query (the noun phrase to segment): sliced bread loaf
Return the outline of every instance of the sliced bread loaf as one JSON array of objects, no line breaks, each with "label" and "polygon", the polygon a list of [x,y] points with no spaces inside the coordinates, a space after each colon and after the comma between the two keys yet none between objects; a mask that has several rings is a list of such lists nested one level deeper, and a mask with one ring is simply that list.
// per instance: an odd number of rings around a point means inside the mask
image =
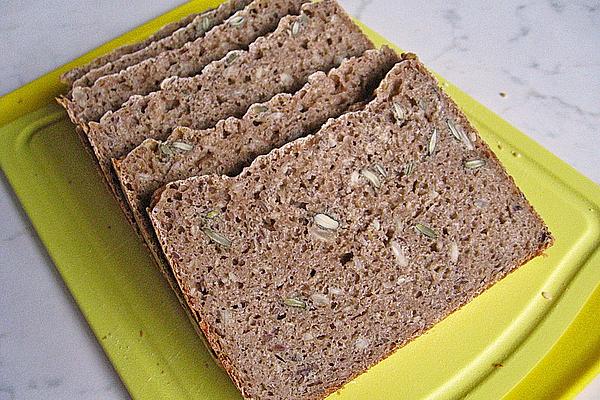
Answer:
[{"label": "sliced bread loaf", "polygon": [[247,51],[232,51],[223,59],[209,64],[200,75],[190,78],[173,78],[163,82],[161,90],[144,97],[132,97],[119,111],[107,113],[98,123],[90,123],[88,137],[100,164],[115,193],[120,197],[120,188],[112,170],[111,158],[122,158],[146,138],[165,139],[176,126],[184,126],[196,129],[205,129],[214,125],[220,120],[229,116],[241,117],[251,104],[267,100],[279,92],[292,92],[297,90],[305,83],[308,76],[319,70],[327,70],[341,63],[342,59],[362,54],[365,50],[372,47],[371,43],[334,0],[325,0],[320,2],[305,4],[300,16],[288,16],[282,19],[276,31],[255,41]]},{"label": "sliced bread loaf", "polygon": [[140,49],[123,55],[119,58],[89,71],[73,83],[73,87],[82,86],[89,86],[95,82],[98,78],[118,72],[152,57],[154,57],[165,51],[178,49],[186,43],[193,41],[201,37],[213,27],[220,24],[237,11],[242,9],[249,4],[252,0],[229,0],[221,5],[217,8],[201,14],[192,19],[188,24],[176,30],[170,35],[155,41]]},{"label": "sliced bread loaf", "polygon": [[192,22],[197,16],[202,15],[196,13],[187,16],[178,21],[173,22],[166,25],[144,40],[139,42],[122,46],[117,48],[106,54],[96,58],[86,64],[67,71],[60,76],[60,81],[70,86],[89,71],[102,66],[118,59],[124,55],[132,53],[150,45],[152,43],[169,36],[174,32]]},{"label": "sliced bread loaf", "polygon": [[230,18],[224,23],[213,28],[202,37],[177,49],[167,51],[114,74],[102,77],[88,87],[75,87],[71,93],[72,99],[63,98],[59,101],[67,110],[73,122],[85,126],[88,121],[96,121],[107,112],[118,108],[133,95],[145,95],[159,89],[161,82],[167,78],[176,76],[185,77],[199,74],[206,65],[225,56],[231,50],[247,48],[255,39],[274,30],[283,16],[290,14],[298,14],[300,6],[308,0],[254,0],[247,7]]},{"label": "sliced bread loaf", "polygon": [[242,119],[232,117],[220,121],[215,127],[204,130],[194,130],[187,128],[177,128],[164,144],[151,138],[146,140],[123,159],[112,161],[124,194],[147,244],[173,287],[177,289],[168,265],[164,262],[159,245],[156,241],[146,210],[154,191],[171,181],[202,174],[214,173],[232,175],[237,173],[257,156],[297,138],[315,132],[329,118],[339,116],[350,107],[367,99],[383,77],[398,60],[396,53],[385,46],[380,50],[368,50],[361,56],[348,59],[327,74],[318,72],[310,76],[306,85],[294,94],[278,94],[266,103],[253,105]]},{"label": "sliced bread loaf", "polygon": [[257,159],[237,177],[210,175],[172,182],[159,194],[150,214],[160,244],[211,346],[245,397],[255,399],[320,399],[425,331],[528,260],[539,254],[552,243],[550,232],[495,157],[451,99],[440,90],[434,77],[410,54],[389,72],[366,109],[331,120],[315,135],[300,139]]}]

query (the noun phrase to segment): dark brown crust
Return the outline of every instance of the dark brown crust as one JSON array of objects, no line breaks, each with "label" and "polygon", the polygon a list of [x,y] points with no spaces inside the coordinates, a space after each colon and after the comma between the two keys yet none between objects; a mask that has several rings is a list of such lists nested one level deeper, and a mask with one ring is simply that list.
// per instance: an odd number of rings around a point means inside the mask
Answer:
[{"label": "dark brown crust", "polygon": [[[220,365],[220,362],[211,346],[209,346],[205,335],[200,328],[200,320],[198,315],[189,303],[184,295],[180,286],[162,252],[150,244],[155,243],[154,232],[147,231],[140,228],[136,221],[129,221],[131,225],[142,240],[143,244],[149,251],[154,262],[163,275],[170,287],[173,291],[191,323],[195,331],[205,344],[213,359]],[[118,169],[120,160],[113,160],[113,166]],[[131,214],[130,208],[125,204],[122,210]]]},{"label": "dark brown crust", "polygon": [[[94,166],[100,177],[102,182],[109,191],[109,192],[113,193],[113,189],[109,183],[106,179],[104,173],[101,168],[99,163],[98,163],[94,152],[82,127],[78,125],[75,126],[75,131],[78,137],[86,152],[91,158],[93,161]],[[129,219],[130,214],[132,219],[133,217],[129,209],[130,208],[123,207],[123,205],[119,203],[121,209],[124,213],[130,223],[133,221]],[[63,97],[60,98],[55,99],[60,103],[66,99]],[[137,232],[140,232],[134,222],[132,225]]]},{"label": "dark brown crust", "polygon": [[[112,187],[116,183],[110,181],[106,176],[99,163],[95,154],[82,125],[75,125],[75,130],[87,154],[91,157],[105,187],[112,193],[116,195],[115,193],[120,193],[123,197],[120,186]],[[134,219],[133,214],[127,205],[121,201],[117,201],[126,218],[137,233],[141,235],[140,231]],[[56,101],[66,109],[69,115],[69,110],[65,105],[65,103],[70,101],[66,97],[63,96],[56,98]]]}]

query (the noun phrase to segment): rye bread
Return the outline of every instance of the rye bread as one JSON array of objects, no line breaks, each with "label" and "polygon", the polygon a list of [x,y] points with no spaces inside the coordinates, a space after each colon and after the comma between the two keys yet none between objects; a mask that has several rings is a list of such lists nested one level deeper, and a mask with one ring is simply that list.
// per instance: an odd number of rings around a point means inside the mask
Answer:
[{"label": "rye bread", "polygon": [[410,54],[389,72],[365,110],[345,114],[327,123],[317,134],[297,140],[258,158],[237,177],[209,175],[168,183],[149,214],[164,252],[211,346],[244,396],[253,399],[321,399],[413,339],[552,244],[552,239],[546,226],[457,106],[442,92],[433,76]]},{"label": "rye bread", "polygon": [[204,36],[213,27],[222,23],[233,14],[247,6],[252,0],[229,0],[215,9],[207,11],[195,17],[186,25],[178,29],[168,36],[152,42],[146,46],[136,51],[128,53],[113,61],[92,69],[73,83],[73,87],[81,86],[86,87],[92,85],[97,79],[123,70],[130,66],[137,64],[145,60],[156,56],[166,51],[179,49],[185,44]]},{"label": "rye bread", "polygon": [[246,49],[254,40],[274,30],[283,16],[298,13],[301,5],[309,0],[254,0],[248,6],[231,17],[224,23],[213,28],[203,36],[177,49],[166,51],[154,57],[116,73],[102,77],[89,87],[75,87],[71,94],[71,98],[61,98],[59,102],[66,108],[72,121],[83,126],[87,130],[86,124],[91,121],[96,121],[107,112],[118,109],[133,95],[144,95],[160,89],[161,81],[171,77],[187,77],[199,74],[206,65],[225,56],[229,51],[237,49]]},{"label": "rye bread", "polygon": [[191,14],[179,20],[168,24],[159,29],[158,31],[142,41],[122,46],[117,48],[106,54],[96,58],[88,63],[70,70],[64,73],[60,76],[60,80],[71,87],[75,81],[91,70],[102,66],[118,59],[124,55],[132,53],[150,45],[152,43],[169,36],[174,32],[192,22],[199,14]]},{"label": "rye bread", "polygon": [[176,126],[183,126],[195,129],[205,129],[214,125],[220,120],[229,116],[241,117],[252,103],[262,102],[281,92],[294,92],[302,87],[311,73],[321,70],[326,71],[339,64],[345,58],[359,55],[373,46],[371,42],[351,20],[334,0],[326,0],[316,3],[308,3],[303,6],[301,15],[284,17],[275,31],[267,36],[257,39],[247,51],[232,51],[221,60],[209,64],[200,75],[189,78],[172,78],[161,83],[162,89],[144,97],[138,96],[130,98],[121,109],[105,114],[98,124],[92,121],[89,125],[88,138],[107,180],[127,211],[111,162],[112,158],[121,158],[147,138],[165,140]]},{"label": "rye bread", "polygon": [[266,103],[253,105],[242,119],[232,117],[220,121],[215,127],[204,130],[192,130],[188,128],[176,128],[164,144],[151,138],[146,140],[121,160],[113,160],[115,171],[121,183],[121,187],[147,245],[175,291],[179,291],[170,269],[164,260],[146,211],[155,190],[171,181],[202,174],[214,173],[232,175],[237,173],[257,156],[297,138],[313,133],[329,118],[335,117],[369,99],[381,79],[398,60],[396,53],[385,46],[380,50],[367,50],[363,55],[345,60],[340,66],[326,74],[318,72],[310,76],[306,85],[294,94],[278,94]]}]

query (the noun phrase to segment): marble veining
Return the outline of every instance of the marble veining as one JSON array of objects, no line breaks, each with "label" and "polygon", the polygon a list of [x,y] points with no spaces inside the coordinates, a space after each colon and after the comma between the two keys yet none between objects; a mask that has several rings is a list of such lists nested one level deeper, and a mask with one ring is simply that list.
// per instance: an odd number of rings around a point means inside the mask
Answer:
[{"label": "marble veining", "polygon": [[[510,0],[499,2],[361,0],[340,0],[349,12],[403,48],[417,53],[425,63],[593,180],[600,184],[600,0]],[[128,395],[74,303],[3,176],[0,186],[0,400],[27,399],[124,399]],[[6,93],[153,17],[181,4],[184,0],[140,0],[130,1],[58,0],[41,4],[35,0],[5,0],[0,3],[0,94]],[[588,400],[600,397],[600,382],[598,378],[577,400]]]}]

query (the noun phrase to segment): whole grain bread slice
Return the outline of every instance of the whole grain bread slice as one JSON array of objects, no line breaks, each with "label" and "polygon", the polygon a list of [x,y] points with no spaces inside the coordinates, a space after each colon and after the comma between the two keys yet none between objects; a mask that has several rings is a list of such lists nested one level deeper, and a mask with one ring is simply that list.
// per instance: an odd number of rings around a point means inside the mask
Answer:
[{"label": "whole grain bread slice", "polygon": [[237,177],[206,175],[173,182],[160,192],[150,214],[160,244],[211,346],[244,396],[253,399],[321,399],[425,331],[515,269],[547,248],[552,242],[549,231],[491,151],[452,100],[441,91],[435,79],[413,55],[407,55],[389,73],[366,108],[332,120],[313,136],[302,138],[258,158]]},{"label": "whole grain bread slice", "polygon": [[200,13],[195,13],[187,16],[178,21],[173,22],[166,25],[150,36],[142,41],[118,47],[110,52],[94,59],[88,63],[65,72],[60,77],[61,82],[72,86],[75,81],[91,70],[102,66],[118,59],[124,55],[137,51],[148,46],[154,42],[169,36],[174,32],[192,22]]},{"label": "whole grain bread slice", "polygon": [[133,95],[144,95],[160,89],[161,81],[171,77],[186,77],[199,74],[206,65],[225,56],[231,50],[247,48],[254,40],[274,30],[283,16],[298,13],[301,5],[308,0],[254,0],[248,6],[231,17],[224,23],[213,28],[203,36],[177,49],[166,51],[154,57],[116,73],[102,77],[88,87],[75,87],[71,94],[72,99],[62,98],[58,101],[65,107],[72,121],[83,126],[87,130],[86,124],[91,121],[96,121],[107,112],[117,109]]},{"label": "whole grain bread slice", "polygon": [[186,25],[176,30],[170,35],[150,43],[148,45],[137,50],[123,55],[119,58],[89,71],[74,82],[73,87],[83,86],[86,87],[92,85],[95,81],[101,77],[116,73],[128,67],[139,63],[145,60],[156,56],[165,51],[180,49],[183,45],[204,36],[213,27],[222,23],[233,14],[247,6],[252,0],[230,0],[222,4],[217,8],[203,13],[195,17]]},{"label": "whole grain bread slice", "polygon": [[385,47],[380,50],[367,50],[363,55],[345,60],[341,65],[328,73],[318,72],[310,76],[306,85],[294,94],[278,94],[266,103],[253,105],[242,118],[232,117],[219,121],[215,127],[204,130],[194,130],[187,128],[176,128],[165,143],[151,139],[147,139],[121,160],[113,160],[115,171],[121,183],[121,187],[146,242],[171,285],[177,293],[178,288],[168,265],[164,260],[146,211],[155,190],[171,181],[202,174],[214,173],[232,175],[238,173],[256,157],[299,137],[314,133],[329,118],[337,117],[353,106],[369,99],[373,90],[388,71],[399,59],[393,50]]},{"label": "whole grain bread slice", "polygon": [[108,181],[117,197],[125,204],[118,182],[112,169],[112,158],[121,158],[147,138],[163,140],[179,125],[201,130],[213,126],[220,120],[229,116],[241,117],[252,103],[265,101],[280,92],[294,92],[304,85],[308,76],[314,72],[321,70],[327,71],[340,63],[345,58],[359,55],[372,46],[371,42],[351,20],[334,0],[325,0],[320,2],[304,4],[300,16],[288,16],[282,19],[278,27],[272,34],[260,38],[250,46],[249,51],[232,51],[223,59],[209,64],[200,75],[189,78],[173,78],[163,82],[161,90],[144,97],[132,97],[117,111],[107,113],[98,123],[89,123],[88,138]]}]

